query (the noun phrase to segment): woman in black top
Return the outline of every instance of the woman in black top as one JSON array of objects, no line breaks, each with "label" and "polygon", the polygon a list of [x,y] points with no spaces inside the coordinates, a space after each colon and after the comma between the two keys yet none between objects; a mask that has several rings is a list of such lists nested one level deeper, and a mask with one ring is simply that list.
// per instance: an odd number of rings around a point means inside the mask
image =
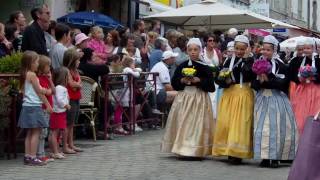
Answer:
[{"label": "woman in black top", "polygon": [[265,167],[270,167],[275,168],[279,166],[279,160],[293,160],[295,157],[295,151],[297,146],[298,134],[294,115],[287,93],[289,82],[288,66],[278,57],[277,52],[278,42],[273,36],[269,35],[264,38],[263,45],[263,56],[271,66],[271,72],[257,75],[257,79],[252,82],[252,86],[257,92],[255,100],[254,115],[254,159],[262,160],[260,166]]},{"label": "woman in black top", "polygon": [[250,57],[248,57],[249,53],[248,51],[249,41],[247,37],[243,35],[240,35],[235,38],[235,54],[230,58],[226,59],[221,70],[231,72],[231,78],[218,78],[217,83],[220,87],[224,88],[223,93],[218,105],[218,112],[216,128],[214,136],[213,149],[212,154],[215,156],[228,156],[230,163],[236,164],[240,164],[243,158],[249,159],[253,157],[252,146],[252,139],[254,94],[250,86],[250,83],[255,77],[251,69],[254,60]]},{"label": "woman in black top", "polygon": [[99,77],[103,77],[105,75],[109,73],[109,69],[107,65],[101,65],[91,64],[90,62],[93,54],[93,50],[89,48],[85,48],[81,50],[84,54],[81,59],[80,61],[79,68],[82,72],[84,76],[87,76],[93,79],[97,82],[99,81]]},{"label": "woman in black top", "polygon": [[[161,150],[164,152],[174,153],[180,156],[189,157],[196,157],[201,158],[211,154],[214,127],[214,123],[210,98],[209,97],[208,92],[214,92],[215,90],[213,75],[208,66],[201,62],[200,58],[201,46],[201,41],[197,38],[193,38],[188,41],[187,49],[190,59],[178,66],[172,79],[172,85],[175,90],[179,91],[173,103],[168,117],[165,134],[162,143]],[[187,77],[181,72],[185,68],[193,68],[196,70],[196,74],[192,77]]]}]

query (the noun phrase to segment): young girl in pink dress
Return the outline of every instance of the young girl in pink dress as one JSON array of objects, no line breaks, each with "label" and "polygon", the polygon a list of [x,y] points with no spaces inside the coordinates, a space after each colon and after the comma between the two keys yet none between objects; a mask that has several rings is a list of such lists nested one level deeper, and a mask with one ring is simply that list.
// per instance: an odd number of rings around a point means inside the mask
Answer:
[{"label": "young girl in pink dress", "polygon": [[[297,57],[291,60],[289,67],[290,71],[290,80],[296,83],[297,85],[296,89],[293,96],[291,97],[291,101],[294,113],[296,118],[298,130],[300,134],[303,132],[304,125],[306,120],[308,116],[312,116],[317,113],[320,108],[320,80],[319,76],[320,64],[320,59],[314,55],[315,48],[315,44],[312,38],[306,36],[304,44],[304,52],[305,56],[301,57]],[[316,69],[316,76],[307,80],[308,79],[303,79],[299,77],[299,69],[306,66],[310,66]]]}]

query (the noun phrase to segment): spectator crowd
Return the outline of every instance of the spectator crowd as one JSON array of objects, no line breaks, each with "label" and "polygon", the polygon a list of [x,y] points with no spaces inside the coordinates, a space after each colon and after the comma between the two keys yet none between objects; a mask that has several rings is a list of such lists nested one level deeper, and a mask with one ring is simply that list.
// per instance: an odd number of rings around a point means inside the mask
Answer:
[{"label": "spectator crowd", "polygon": [[[135,109],[143,109],[136,115],[147,119],[164,113],[166,107],[172,107],[168,116],[166,131],[161,146],[162,151],[175,153],[182,157],[202,158],[209,155],[218,156],[228,156],[229,163],[241,165],[242,159],[260,159],[262,167],[278,167],[283,160],[291,160],[295,158],[298,136],[302,134],[306,118],[320,110],[319,62],[320,44],[309,36],[298,43],[295,52],[279,52],[279,42],[273,35],[265,36],[261,42],[250,41],[249,35],[231,27],[224,35],[221,31],[203,32],[194,31],[191,33],[170,28],[161,36],[159,21],[151,22],[148,29],[145,20],[136,20],[131,28],[105,30],[98,26],[91,27],[89,34],[71,26],[51,20],[49,8],[44,5],[31,10],[32,22],[27,26],[23,12],[18,11],[11,14],[7,23],[0,25],[0,57],[23,51],[21,70],[21,88],[24,96],[18,126],[27,130],[24,163],[28,165],[43,165],[54,159],[64,159],[69,154],[82,153],[82,149],[75,146],[73,130],[79,116],[82,83],[81,76],[90,77],[100,85],[105,83],[103,77],[108,74],[123,73],[122,80],[127,82],[129,76],[151,80],[152,76],[143,77],[143,72],[158,73],[155,84],[147,82],[143,90],[135,92]],[[108,133],[108,139],[111,134],[128,135],[130,128],[125,124],[129,120],[125,117],[131,96],[126,83],[116,93],[122,102],[118,103],[111,99],[104,99],[110,106],[109,114],[105,114],[102,106],[99,117],[99,131],[104,128],[104,116],[111,116],[113,127]],[[159,123],[135,123],[135,131],[142,131],[146,128],[157,128]],[[311,77],[303,77],[300,70],[308,66],[315,68],[315,74]],[[50,150],[49,156],[44,151],[44,140],[48,136]],[[183,73],[187,69],[197,72],[188,76]],[[143,107],[143,97],[147,97],[147,103]],[[264,63],[263,69],[256,67]],[[62,149],[58,146],[62,141]]]}]

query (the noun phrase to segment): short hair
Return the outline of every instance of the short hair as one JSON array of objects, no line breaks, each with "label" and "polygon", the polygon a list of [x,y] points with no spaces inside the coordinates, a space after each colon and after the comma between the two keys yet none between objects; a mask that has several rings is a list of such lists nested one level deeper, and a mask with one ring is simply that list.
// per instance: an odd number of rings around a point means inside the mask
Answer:
[{"label": "short hair", "polygon": [[40,7],[36,7],[32,9],[31,12],[31,16],[34,21],[38,20],[38,13],[41,13],[42,12],[42,8]]},{"label": "short hair", "polygon": [[135,31],[139,29],[139,27],[144,21],[140,19],[138,19],[134,21],[133,26],[133,30]]},{"label": "short hair", "polygon": [[70,30],[69,26],[61,23],[57,23],[57,24],[55,28],[55,36],[57,41],[61,40],[65,34],[66,36],[70,31]]},{"label": "short hair", "polygon": [[134,63],[134,59],[128,56],[124,56],[122,60],[122,63],[123,67],[130,67],[130,65]]},{"label": "short hair", "polygon": [[174,29],[170,29],[165,33],[165,37],[171,44],[173,40],[175,38],[177,38],[183,35],[183,34]]},{"label": "short hair", "polygon": [[162,39],[158,38],[157,38],[154,43],[155,50],[156,49],[161,49],[162,45],[166,44],[165,43]]}]

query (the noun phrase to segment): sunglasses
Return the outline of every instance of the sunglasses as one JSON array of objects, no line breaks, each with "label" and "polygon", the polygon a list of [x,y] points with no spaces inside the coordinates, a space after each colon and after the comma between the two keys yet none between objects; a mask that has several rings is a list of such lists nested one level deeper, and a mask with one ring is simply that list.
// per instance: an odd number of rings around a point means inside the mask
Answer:
[{"label": "sunglasses", "polygon": [[214,42],[214,40],[213,39],[209,39],[208,42]]},{"label": "sunglasses", "polygon": [[42,12],[45,14],[50,15],[50,12],[48,11],[46,12]]}]

